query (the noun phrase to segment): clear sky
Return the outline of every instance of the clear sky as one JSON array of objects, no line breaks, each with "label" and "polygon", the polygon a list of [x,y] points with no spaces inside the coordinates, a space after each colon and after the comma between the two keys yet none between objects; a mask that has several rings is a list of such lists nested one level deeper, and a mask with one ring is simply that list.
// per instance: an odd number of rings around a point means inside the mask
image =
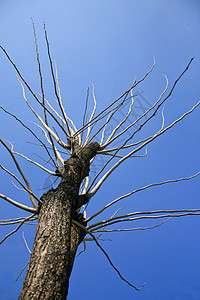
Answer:
[{"label": "clear sky", "polygon": [[[147,72],[153,63],[153,57],[156,56],[156,67],[145,83],[138,87],[137,92],[143,91],[143,98],[139,98],[142,107],[153,104],[165,87],[164,73],[168,78],[170,87],[186,66],[192,56],[196,56],[189,70],[178,84],[176,90],[166,103],[164,111],[167,126],[199,101],[200,55],[200,2],[196,0],[145,0],[138,1],[132,0],[90,0],[24,1],[0,0],[0,43],[8,52],[35,92],[40,92],[31,19],[35,22],[44,77],[46,97],[54,103],[54,97],[43,33],[43,20],[46,24],[52,55],[57,63],[63,100],[67,107],[69,116],[74,120],[77,126],[81,126],[83,111],[87,89],[94,84],[99,111],[130,87],[135,77],[139,79]],[[160,227],[150,230],[125,233],[111,233],[101,243],[123,275],[132,283],[140,287],[146,281],[146,285],[140,293],[132,289],[120,279],[108,263],[105,257],[93,242],[88,242],[86,251],[76,259],[70,282],[69,299],[106,299],[167,300],[200,299],[200,263],[199,258],[200,236],[200,216],[191,216],[171,220]],[[102,187],[89,205],[89,215],[117,197],[149,183],[189,176],[200,171],[199,161],[200,132],[199,128],[200,108],[148,147],[148,156],[138,159],[134,158],[119,168]],[[189,182],[176,183],[161,187],[153,188],[129,198],[100,217],[103,219],[109,217],[120,207],[123,215],[128,212],[166,209],[199,208],[199,177]],[[23,230],[29,247],[33,242],[35,227],[26,225],[0,247],[0,299],[4,300],[17,299],[25,274],[25,270],[16,283],[15,281],[21,270],[27,263],[30,255],[27,250],[22,235]],[[19,116],[25,121],[36,121],[24,103],[21,90],[15,72],[3,53],[0,53],[0,101],[2,106]],[[26,154],[41,153],[36,146],[26,143],[34,140],[20,126],[1,111],[0,116],[1,137],[15,142],[15,149]],[[35,192],[39,197],[43,193],[42,189],[51,182],[51,178],[33,166],[20,160]],[[0,192],[22,203],[29,205],[28,198],[13,186],[12,179],[1,171]],[[0,219],[20,217],[27,214],[0,199]],[[161,127],[161,114],[158,114],[156,121],[152,122],[140,137],[155,133]],[[1,148],[1,156],[0,163],[14,172],[15,168],[5,150]],[[148,226],[160,223],[144,221],[131,226]],[[1,228],[0,237],[8,233],[12,228]],[[141,108],[137,105],[135,113],[141,113]],[[92,171],[97,173],[98,163]],[[119,114],[116,121],[121,120]],[[34,100],[29,96],[33,104]]]}]

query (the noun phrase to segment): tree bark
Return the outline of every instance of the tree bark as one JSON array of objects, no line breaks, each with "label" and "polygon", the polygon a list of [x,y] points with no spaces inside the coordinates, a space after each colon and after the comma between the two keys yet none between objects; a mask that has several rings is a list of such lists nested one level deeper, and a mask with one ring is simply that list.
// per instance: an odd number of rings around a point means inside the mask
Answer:
[{"label": "tree bark", "polygon": [[85,198],[79,196],[79,188],[82,181],[85,177],[89,175],[89,165],[90,161],[96,154],[99,148],[98,143],[92,143],[82,149],[77,142],[73,142],[73,151],[71,157],[65,161],[62,171],[62,178],[60,183],[56,189],[51,189],[41,197],[42,203],[39,212],[38,223],[33,247],[28,269],[19,298],[19,300],[44,299],[66,299],[69,284],[69,280],[72,269],[77,248],[82,241],[85,235],[84,231],[71,223],[72,218],[76,219],[79,223],[84,224],[83,218],[76,213],[77,208],[81,205],[80,200],[86,202]]}]

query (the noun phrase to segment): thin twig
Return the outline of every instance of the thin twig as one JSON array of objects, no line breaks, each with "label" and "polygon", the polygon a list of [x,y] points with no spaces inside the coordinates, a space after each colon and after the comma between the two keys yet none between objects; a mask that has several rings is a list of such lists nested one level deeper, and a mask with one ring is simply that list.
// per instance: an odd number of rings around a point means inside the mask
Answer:
[{"label": "thin twig", "polygon": [[55,94],[62,113],[65,120],[65,121],[69,134],[65,131],[66,134],[69,138],[71,134],[70,132],[70,129],[67,121],[64,109],[62,103],[62,101],[57,92],[56,82],[54,73],[52,61],[51,57],[49,44],[48,40],[47,33],[45,26],[45,23],[43,23],[44,27],[45,37],[47,48],[48,56],[50,64],[52,79],[53,79],[54,89]]},{"label": "thin twig", "polygon": [[58,121],[54,115],[45,107],[44,106],[43,104],[38,98],[29,85],[23,77],[17,67],[12,60],[4,48],[0,45],[0,47],[5,54],[8,59],[15,69],[17,73],[28,89],[32,95],[41,106],[46,109],[46,110],[49,114],[59,126],[63,131],[67,136],[68,134],[64,128]]},{"label": "thin twig", "polygon": [[115,267],[107,253],[99,243],[94,235],[94,234],[91,233],[87,228],[76,221],[74,220],[71,221],[77,226],[81,228],[88,234],[92,237],[96,244],[101,250],[104,254],[112,267],[117,273],[122,280],[124,281],[130,286],[136,290],[139,291],[143,288],[146,283],[145,283],[139,288],[138,288],[130,283],[129,281],[124,278],[116,267]]},{"label": "thin twig", "polygon": [[[33,190],[29,190],[18,178],[18,177],[11,172],[3,166],[0,164],[0,168],[2,169],[18,181],[26,191],[27,193],[28,191],[29,196],[33,197],[34,198],[40,203],[42,203],[42,201],[31,191]],[[34,209],[37,209],[38,208],[37,203],[35,208],[34,206]]]},{"label": "thin twig", "polygon": [[196,174],[189,177],[179,178],[180,179],[167,180],[162,182],[150,184],[143,187],[135,190],[131,192],[119,197],[106,205],[100,210],[87,219],[86,222],[88,222],[92,220],[95,217],[101,213],[106,209],[112,205],[123,199],[132,195],[138,192],[142,191],[151,187],[163,185],[165,184],[178,182],[192,179],[193,178],[194,178],[200,174],[200,172],[196,173]]},{"label": "thin twig", "polygon": [[[146,212],[141,212],[131,213],[123,216],[119,216],[112,219],[105,220],[100,222],[98,222],[87,227],[88,230],[92,229],[90,228],[94,228],[97,230],[104,227],[105,225],[108,226],[121,222],[125,222],[136,221],[143,219],[153,219],[166,218],[172,217],[172,218],[185,216],[196,215],[200,215],[200,209],[196,209],[192,210],[188,209],[189,210],[179,210],[180,213],[186,211],[186,213],[178,214],[175,213],[179,212],[175,210],[169,211],[159,211],[156,213],[166,213],[163,215],[150,215],[149,217],[149,214],[153,214],[157,212],[150,212],[152,211]],[[129,216],[137,215],[140,214],[148,214],[146,215],[137,217],[129,218]],[[166,212],[170,212],[169,214]]]},{"label": "thin twig", "polygon": [[[18,162],[17,161],[15,157],[12,152],[6,144],[1,138],[0,141],[9,153],[11,156],[19,172],[23,179],[26,184],[27,188],[21,183],[21,182],[20,180],[20,184],[22,184],[23,188],[24,186],[27,191],[28,191],[30,198],[31,202],[34,208],[37,209],[37,205],[34,199],[35,198],[37,198],[33,193],[31,189],[30,183],[29,182],[24,174],[21,169]],[[12,175],[16,180],[16,176]],[[4,170],[6,169],[4,168],[3,168]]]},{"label": "thin twig", "polygon": [[43,142],[43,141],[39,139],[37,135],[27,126],[18,118],[16,116],[9,112],[5,109],[2,107],[0,107],[3,111],[13,117],[25,128],[40,142],[45,149],[50,158],[54,164],[56,168],[56,164],[51,155],[49,151],[48,152],[48,147],[46,147],[46,146]]},{"label": "thin twig", "polygon": [[24,235],[24,232],[22,232],[23,239],[25,243],[27,249],[30,254],[31,254],[30,248],[29,248]]},{"label": "thin twig", "polygon": [[85,130],[85,128],[89,125],[91,126],[93,123],[93,122],[96,122],[96,119],[100,116],[106,111],[110,108],[117,102],[124,97],[126,97],[133,88],[134,88],[140,83],[150,74],[153,69],[155,65],[155,56],[154,58],[154,62],[152,66],[148,72],[144,75],[142,79],[141,78],[138,82],[134,82],[134,84],[118,98],[115,100],[103,110],[95,117],[93,119],[91,123],[89,124],[89,122],[86,124],[81,128],[77,131],[76,135],[84,130]]},{"label": "thin twig", "polygon": [[104,230],[104,229],[97,231],[99,230],[92,230],[93,233],[104,232],[102,233],[119,232],[126,232],[140,230],[144,230],[153,229],[159,227],[165,223],[172,219],[172,217],[171,217],[166,220],[160,223],[153,226],[143,227],[130,228],[124,229],[116,229]]},{"label": "thin twig", "polygon": [[[42,101],[44,109],[44,117],[46,125],[49,127],[47,116],[45,103],[44,92],[43,83],[43,79],[41,70],[41,66],[40,64],[38,48],[36,35],[34,23],[32,18],[31,17],[33,29],[35,42],[37,58],[38,68],[40,79],[40,84],[42,95]],[[60,173],[61,171],[61,170],[57,154],[57,152],[56,152],[53,140],[51,133],[48,130],[49,137],[51,141],[51,143],[56,160],[57,164],[57,168]]]},{"label": "thin twig", "polygon": [[[197,108],[200,103],[200,100],[196,105],[192,107],[192,109],[183,114],[183,115],[168,126],[164,129],[163,130],[158,132],[150,139],[137,148],[130,152],[125,156],[118,161],[115,165],[110,168],[108,172],[104,175],[102,177],[89,194],[87,194],[88,198],[90,198],[95,194],[106,179],[120,164],[132,155],[139,151],[140,150],[149,143],[151,142],[159,136],[171,128],[176,124],[179,122],[188,115],[193,112],[193,110]],[[113,157],[111,157],[111,158],[104,166],[101,171],[102,172],[105,168],[106,166]],[[89,190],[94,182],[94,179],[93,181],[89,188]],[[119,148],[120,149],[116,151],[116,154],[121,149]],[[128,141],[130,139],[129,137]]]},{"label": "thin twig", "polygon": [[25,222],[32,218],[35,214],[36,213],[33,214],[30,216],[26,218],[22,221],[21,222],[21,223],[18,227],[8,234],[0,241],[0,245],[9,237],[20,229],[20,228],[24,223]]}]

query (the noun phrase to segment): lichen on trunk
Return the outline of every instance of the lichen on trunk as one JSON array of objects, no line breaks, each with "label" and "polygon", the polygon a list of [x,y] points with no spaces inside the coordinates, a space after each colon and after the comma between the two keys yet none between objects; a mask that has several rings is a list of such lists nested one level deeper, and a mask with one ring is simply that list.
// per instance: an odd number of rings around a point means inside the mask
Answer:
[{"label": "lichen on trunk", "polygon": [[52,189],[47,192],[41,197],[42,203],[39,210],[38,223],[34,243],[27,273],[23,285],[19,299],[66,299],[70,277],[77,248],[85,236],[85,232],[80,228],[71,223],[72,218],[74,218],[84,225],[84,219],[76,212],[78,203],[80,198],[79,193],[80,184],[85,177],[89,175],[89,169],[90,161],[96,154],[99,148],[99,144],[95,142],[83,147],[79,146],[76,140],[73,144],[73,150],[70,158],[66,160],[62,170],[62,176],[61,181],[56,189]]}]

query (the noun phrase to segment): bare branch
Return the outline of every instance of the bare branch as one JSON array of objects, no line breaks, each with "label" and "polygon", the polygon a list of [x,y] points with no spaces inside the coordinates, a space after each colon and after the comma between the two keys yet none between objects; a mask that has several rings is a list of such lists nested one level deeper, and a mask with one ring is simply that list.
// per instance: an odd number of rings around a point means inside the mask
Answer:
[{"label": "bare branch", "polygon": [[83,253],[86,249],[86,244],[85,240],[83,240],[84,248],[75,256],[77,257]]},{"label": "bare branch", "polygon": [[57,175],[56,173],[51,171],[47,169],[43,166],[36,162],[30,159],[24,155],[13,150],[14,146],[12,143],[7,140],[6,141],[11,145],[11,149],[12,153],[22,157],[28,161],[34,164],[39,167],[43,170],[52,175],[57,176]]},{"label": "bare branch", "polygon": [[21,191],[26,192],[26,190],[24,189],[22,189],[18,187],[17,186],[12,180],[12,183],[15,187],[16,188]]},{"label": "bare branch", "polygon": [[[122,158],[125,156],[117,155],[113,154],[109,152],[104,152],[101,154],[111,156],[118,158]],[[134,155],[130,156],[130,158],[137,157],[138,158],[139,157],[143,157],[147,155],[147,148],[146,146],[145,154],[141,155]]]},{"label": "bare branch", "polygon": [[[40,84],[42,95],[42,101],[44,109],[44,117],[46,125],[49,127],[47,118],[45,102],[44,93],[43,84],[43,80],[41,70],[40,62],[39,58],[39,54],[38,50],[36,34],[33,20],[32,18],[32,23],[34,34],[36,50],[38,66],[40,79]],[[61,170],[58,158],[57,153],[55,150],[55,148],[54,144],[53,139],[50,132],[48,132],[50,140],[51,140],[51,144],[53,148],[53,150],[56,160],[57,164],[57,168],[60,173],[61,173]]]},{"label": "bare branch", "polygon": [[117,130],[125,123],[129,116],[132,110],[133,105],[134,103],[134,99],[133,94],[131,89],[131,99],[132,99],[131,103],[129,107],[129,110],[127,114],[123,120],[117,125],[108,138],[104,145],[110,144],[109,143],[112,139]]},{"label": "bare branch", "polygon": [[107,253],[99,243],[94,235],[94,234],[91,233],[87,228],[76,221],[74,220],[71,221],[77,226],[81,228],[88,234],[92,237],[96,244],[101,250],[104,254],[112,267],[118,274],[120,278],[124,281],[130,286],[136,290],[139,291],[144,287],[145,283],[140,287],[142,288],[138,288],[130,283],[129,281],[124,278],[116,267],[115,267]]},{"label": "bare branch", "polygon": [[[34,199],[34,198],[38,198],[37,197],[32,195],[35,195],[32,192],[31,187],[28,180],[27,179],[21,169],[18,162],[17,161],[12,152],[6,144],[1,138],[0,141],[10,154],[19,172],[23,179],[26,184],[27,188],[21,183],[22,182],[18,180],[23,187],[28,191],[30,198],[32,204],[35,209],[37,209],[37,205]],[[13,177],[17,180],[16,178],[17,177],[12,174]],[[4,168],[3,168],[4,170],[6,169]],[[11,174],[10,172],[9,174]]]},{"label": "bare branch", "polygon": [[[177,211],[171,211],[171,214],[160,215],[154,216],[142,216],[138,217],[128,218],[128,216],[137,214],[139,213],[134,213],[125,215],[99,222],[87,227],[88,230],[95,227],[96,230],[103,228],[105,225],[108,226],[121,222],[134,221],[144,219],[153,219],[166,218],[173,217],[171,218],[179,217],[195,215],[200,215],[200,209],[193,210],[189,210],[189,209],[187,210],[181,210],[184,211],[188,211],[190,212],[179,214],[173,214]],[[152,212],[145,212],[149,214]],[[164,211],[162,212],[166,212],[168,211]],[[123,217],[120,219],[118,218]],[[159,210],[158,213],[160,213]],[[197,211],[199,212],[196,212]]]},{"label": "bare branch", "polygon": [[[125,156],[119,160],[116,164],[112,166],[106,174],[102,176],[102,177],[99,181],[95,186],[92,191],[88,194],[88,198],[90,198],[95,194],[106,179],[120,164],[132,155],[139,151],[140,150],[149,143],[153,141],[156,138],[165,132],[169,129],[173,127],[175,124],[179,122],[185,117],[189,114],[192,113],[195,108],[197,108],[200,103],[200,100],[196,105],[192,107],[192,109],[185,113],[179,118],[172,123],[164,129],[163,130],[156,133],[153,137],[142,144],[142,145],[130,152]],[[108,163],[110,161],[108,161],[106,165],[103,167],[101,171],[103,171],[103,170]],[[112,156],[111,160],[113,158]],[[120,150],[116,151],[117,152]]]},{"label": "bare branch", "polygon": [[6,110],[2,107],[0,107],[3,111],[13,117],[24,127],[39,141],[45,149],[50,158],[54,164],[56,168],[56,165],[51,155],[50,156],[50,152],[49,152],[47,147],[46,146],[42,141],[43,140],[40,140],[34,132],[27,126],[18,118],[14,115]]},{"label": "bare branch", "polygon": [[[30,190],[17,178],[17,176],[12,173],[7,169],[0,164],[0,168],[1,168],[10,175],[18,181],[23,187],[26,191],[27,192],[29,193],[29,196],[31,196],[35,198],[40,204],[41,202],[41,200]],[[37,203],[35,208],[34,206],[35,210],[36,209],[38,208]]]},{"label": "bare branch", "polygon": [[24,232],[22,232],[23,239],[25,243],[27,249],[30,254],[31,254],[30,248],[29,248],[24,235]]},{"label": "bare branch", "polygon": [[[65,120],[65,123],[67,127],[69,134],[66,132],[65,132],[68,137],[69,137],[71,133],[70,130],[66,117],[64,109],[62,103],[62,99],[59,97],[60,93],[58,96],[57,90],[55,76],[54,74],[52,61],[51,57],[49,44],[46,30],[45,25],[44,23],[45,40],[46,40],[48,55],[50,64],[52,79],[53,79],[54,89],[55,94],[62,113]],[[58,86],[59,88],[59,85]]]},{"label": "bare branch", "polygon": [[24,87],[22,83],[21,82],[17,76],[17,78],[22,88],[23,93],[23,97],[25,101],[29,107],[41,123],[46,130],[51,134],[60,146],[64,148],[68,148],[68,145],[64,143],[64,142],[60,140],[58,136],[49,128],[39,115],[33,108],[29,103],[27,99],[26,98]]},{"label": "bare branch", "polygon": [[0,241],[0,245],[10,236],[19,230],[22,225],[23,225],[25,221],[27,221],[32,218],[35,214],[35,213],[30,216],[26,218],[22,221],[21,220],[21,224],[14,230],[8,234]]},{"label": "bare branch", "polygon": [[88,142],[90,137],[91,129],[91,123],[93,119],[96,109],[96,106],[97,104],[94,92],[94,86],[93,84],[93,89],[92,93],[93,91],[93,95],[94,105],[93,110],[91,115],[89,121],[88,129],[86,137],[84,144],[84,146],[87,145]]},{"label": "bare branch", "polygon": [[44,115],[45,121],[48,127],[48,125],[46,111],[45,103],[44,101],[44,97],[43,80],[42,75],[40,62],[39,57],[38,47],[37,43],[37,39],[36,35],[35,26],[32,18],[31,18],[33,30],[35,43],[36,50],[37,60],[38,68],[40,79],[40,86],[42,94],[42,100],[44,111]]},{"label": "bare branch", "polygon": [[92,233],[96,233],[100,232],[104,233],[117,232],[126,232],[140,230],[144,230],[153,229],[159,227],[165,223],[172,219],[172,217],[171,217],[166,220],[160,223],[153,226],[143,227],[130,228],[124,229],[117,229],[103,230],[105,229],[99,230],[92,230]]},{"label": "bare branch", "polygon": [[155,56],[154,58],[154,62],[152,66],[148,72],[144,75],[144,77],[137,82],[134,81],[134,84],[118,98],[115,100],[103,110],[95,117],[93,118],[92,122],[89,123],[89,122],[83,126],[83,127],[79,129],[75,135],[75,136],[79,133],[83,131],[87,127],[90,125],[91,126],[95,121],[96,123],[97,118],[98,118],[114,105],[114,104],[124,97],[128,97],[127,96],[132,89],[134,88],[143,81],[144,81],[144,80],[152,71],[155,65]]},{"label": "bare branch", "polygon": [[143,187],[139,189],[137,189],[131,192],[119,197],[106,205],[100,210],[87,219],[86,222],[88,222],[92,220],[95,217],[101,213],[106,209],[112,205],[123,199],[128,197],[138,192],[142,191],[151,187],[163,185],[165,184],[178,182],[182,181],[189,180],[196,177],[200,174],[200,172],[196,173],[196,174],[189,177],[179,178],[180,179],[169,180],[157,183],[150,184]]},{"label": "bare branch", "polygon": [[[87,93],[85,104],[85,108],[83,118],[83,126],[84,128],[87,118],[87,114],[86,116],[88,104],[89,94],[89,88],[88,86]],[[83,141],[83,137],[84,131],[82,131],[81,136],[81,141]]]},{"label": "bare branch", "polygon": [[[58,73],[56,61],[55,62],[56,75],[56,79],[59,95],[58,99],[57,97],[59,105],[61,109],[61,111],[63,115],[65,122],[66,125],[70,134],[70,137],[73,133],[73,132],[69,126],[68,121],[67,122],[68,118],[71,122],[74,128],[75,128],[74,124],[67,116],[65,112],[65,110],[63,106],[61,94],[59,82],[58,75]],[[76,132],[76,129],[75,130]]]},{"label": "bare branch", "polygon": [[[160,102],[161,99],[167,89],[168,85],[168,80],[166,76],[164,75],[167,81],[167,82],[166,86],[164,90],[161,94],[159,98],[154,105],[150,108],[140,117],[134,122],[132,126],[134,125],[150,111],[158,104],[157,108],[154,111],[151,116],[146,119],[133,134],[126,142],[130,140],[135,134],[136,133],[141,130],[142,127],[152,118],[153,118],[158,110],[163,104],[171,95],[175,87],[178,82],[188,69],[194,58],[191,58],[191,59],[186,67],[179,77],[176,79],[170,91],[166,97]],[[105,148],[108,145],[104,145]],[[128,131],[128,127],[129,127],[128,125],[127,129]],[[117,138],[117,137],[118,136],[114,137]],[[113,138],[112,142],[114,140]]]},{"label": "bare branch", "polygon": [[15,281],[17,282],[17,281],[23,272],[29,264],[29,261],[22,269],[18,276],[17,277]]},{"label": "bare branch", "polygon": [[[0,225],[11,225],[16,224],[22,222],[20,221],[26,219],[26,217],[21,217],[19,218],[10,219],[4,220],[0,220]],[[37,217],[34,217],[28,221],[32,221],[36,219],[37,219]]]},{"label": "bare branch", "polygon": [[110,119],[110,116],[112,115],[109,114],[107,119],[103,128],[101,137],[100,146],[103,144],[104,137],[105,135],[105,131],[108,123]]},{"label": "bare branch", "polygon": [[55,155],[56,155],[56,159],[57,165],[56,165],[57,167],[60,166],[58,160],[60,161],[63,166],[64,164],[64,160],[62,158],[60,153],[57,149],[53,143],[52,145],[52,138],[51,141],[49,140],[47,132],[45,131],[43,127],[34,122],[30,121],[29,122],[35,125],[41,129],[44,133],[48,143],[51,145]]},{"label": "bare branch", "polygon": [[[122,132],[115,136],[114,138],[107,141],[106,142],[103,146],[103,148],[105,148],[115,140],[121,136],[128,130],[132,127],[134,126],[152,110],[153,110],[158,103],[159,103],[166,91],[168,87],[168,78],[164,75],[166,79],[166,84],[165,88],[161,94],[159,98],[146,112],[137,119],[131,124],[125,128]],[[161,105],[159,105],[156,110],[157,111],[160,106]],[[137,131],[140,130],[139,128]],[[153,115],[155,115],[154,113]],[[163,101],[162,102],[163,104]]]},{"label": "bare branch", "polygon": [[[96,136],[105,128],[105,125],[107,125],[111,120],[114,115],[124,104],[128,99],[131,99],[131,96],[130,98],[126,98],[128,97],[128,93],[124,98],[119,104],[95,121],[93,127],[94,127],[96,123],[105,117],[106,115],[110,114],[105,124],[103,124],[98,130],[90,139],[88,143],[90,143],[94,138]],[[139,93],[133,96],[134,97],[135,97],[139,95],[140,94],[142,93]],[[105,147],[103,146],[100,148],[104,149]]]},{"label": "bare branch", "polygon": [[68,135],[68,134],[64,128],[58,121],[54,115],[48,110],[38,98],[26,81],[23,77],[14,63],[9,56],[5,49],[0,45],[0,47],[5,54],[8,59],[15,69],[17,73],[28,89],[32,95],[36,100],[49,114],[59,126],[63,131],[66,135],[67,137]]},{"label": "bare branch", "polygon": [[[101,185],[105,180],[114,170],[117,167],[126,159],[128,158],[147,144],[163,133],[167,130],[172,127],[178,122],[183,119],[186,115],[190,113],[198,106],[200,102],[198,102],[190,111],[186,113],[180,118],[173,122],[170,126],[166,127],[163,131],[160,132],[160,131],[145,143],[122,158],[112,167],[110,169],[99,181],[93,189],[88,195],[88,198],[91,198],[97,191]],[[192,58],[185,69],[182,73],[174,83],[169,93],[157,107],[154,111],[140,126],[123,144],[122,146],[118,147],[118,148],[115,153],[115,155],[125,146],[130,139],[132,139],[135,134],[136,133],[141,130],[141,129],[147,122],[151,120],[152,117],[154,117],[157,111],[160,107],[171,95],[177,83],[188,69],[193,59],[194,58]],[[114,157],[113,155],[106,163],[99,173],[96,175],[91,184],[88,191],[89,191],[92,186],[97,178],[99,176]],[[161,98],[163,93],[162,93],[159,99],[162,99]],[[161,100],[157,100],[156,104],[159,101]]]}]

